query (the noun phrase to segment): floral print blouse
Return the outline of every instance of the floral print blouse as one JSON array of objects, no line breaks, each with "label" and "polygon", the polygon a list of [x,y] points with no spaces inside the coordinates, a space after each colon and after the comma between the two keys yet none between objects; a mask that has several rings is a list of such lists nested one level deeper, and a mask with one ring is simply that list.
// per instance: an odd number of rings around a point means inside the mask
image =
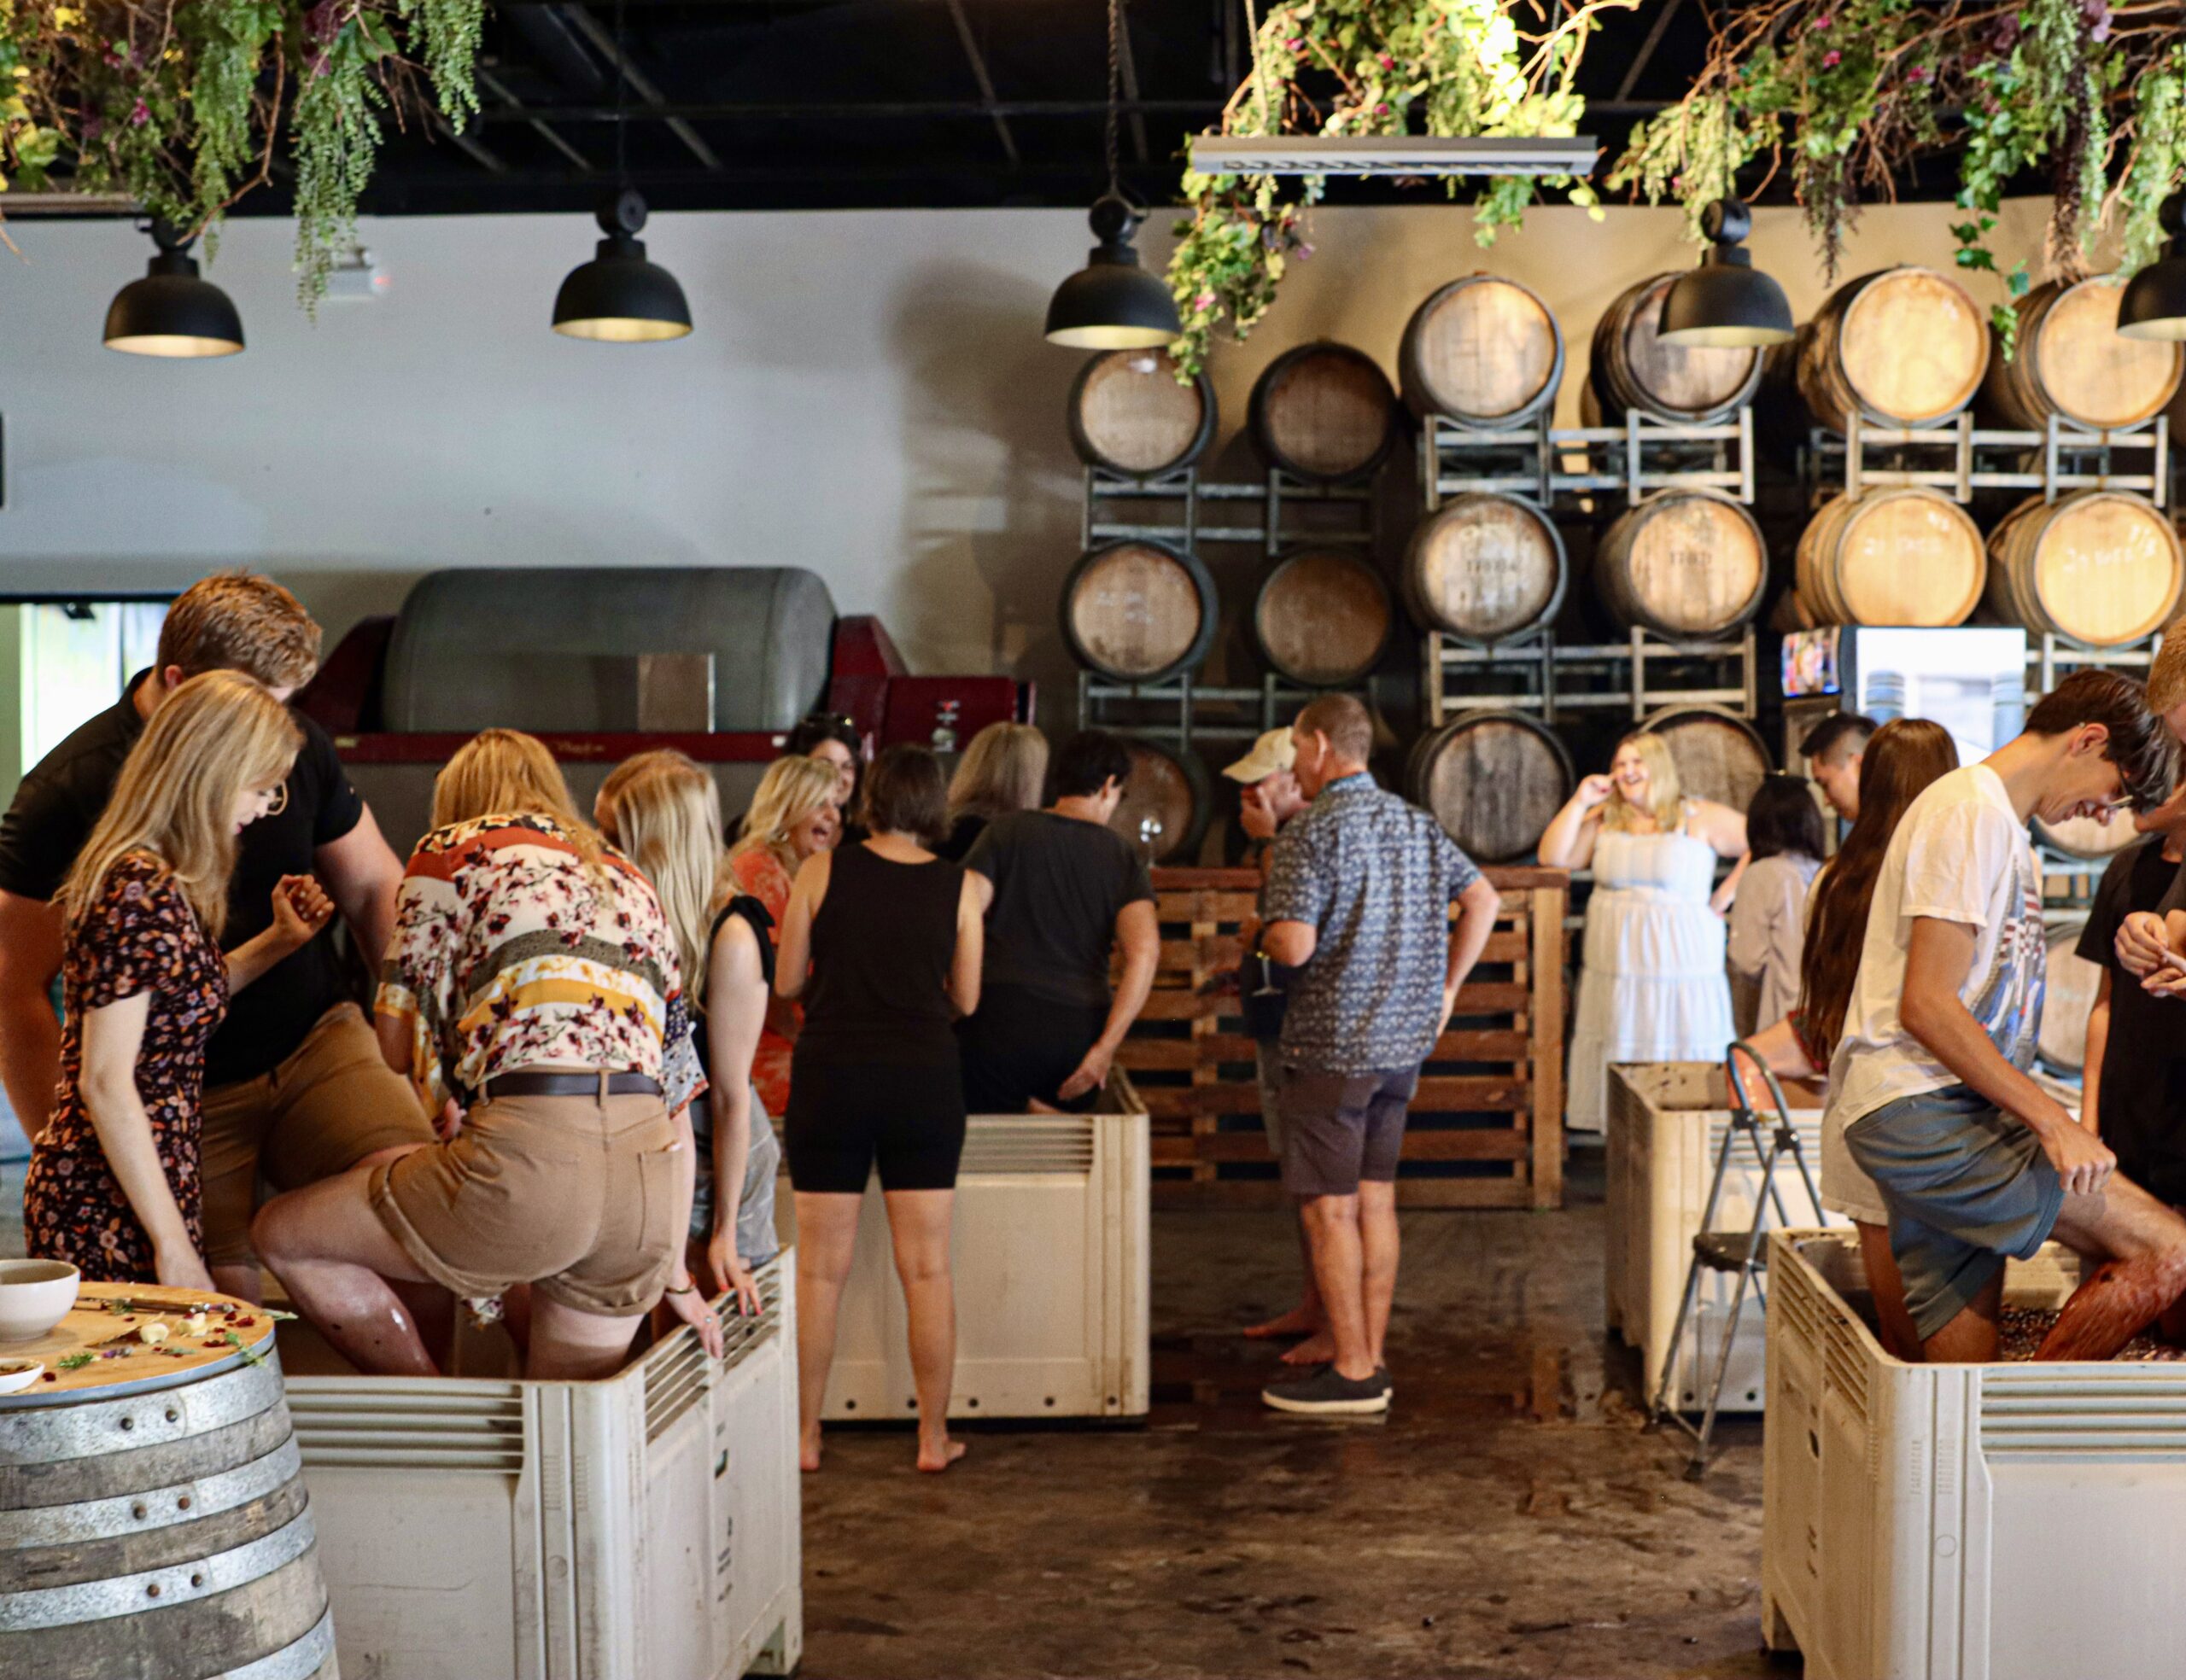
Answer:
[{"label": "floral print blouse", "polygon": [[491,1077],[546,1062],[635,1071],[659,1080],[671,1112],[704,1089],[671,937],[655,894],[634,864],[603,842],[598,869],[590,871],[566,830],[544,815],[487,815],[429,832],[410,858],[398,898],[397,924],[375,1005],[377,1014],[406,1024],[412,1045],[411,1080],[431,1113],[450,1096],[469,1104]]}]

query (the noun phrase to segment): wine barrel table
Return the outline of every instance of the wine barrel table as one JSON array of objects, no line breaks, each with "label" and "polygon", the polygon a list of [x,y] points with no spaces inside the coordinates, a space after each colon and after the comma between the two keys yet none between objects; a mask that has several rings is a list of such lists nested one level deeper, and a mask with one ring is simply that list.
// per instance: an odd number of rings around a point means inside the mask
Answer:
[{"label": "wine barrel table", "polygon": [[1467,645],[1485,646],[1537,629],[1554,618],[1564,600],[1568,571],[1564,542],[1556,525],[1540,508],[1523,498],[1495,493],[1464,493],[1453,498],[1416,527],[1402,564],[1401,587],[1406,607],[1420,628],[1441,632]]},{"label": "wine barrel table", "polygon": [[2054,1073],[2073,1075],[2084,1072],[2088,1023],[2104,970],[2078,955],[2076,948],[2085,924],[2073,919],[2051,927],[2047,938],[2045,997],[2037,1046],[2038,1057]]},{"label": "wine barrel table", "polygon": [[1306,687],[1336,687],[1362,680],[1378,662],[1392,630],[1394,614],[1388,586],[1369,557],[1355,551],[1308,547],[1278,557],[1265,574],[1254,598],[1250,619],[1254,641],[1269,669]]},{"label": "wine barrel table", "polygon": [[2119,646],[2147,638],[2168,621],[2179,600],[2186,565],[2177,533],[2166,515],[2145,497],[2128,492],[2088,488],[2049,502],[2036,494],[2005,516],[1989,538],[1988,603],[2001,618],[2038,633],[2046,632],[2093,647]]},{"label": "wine barrel table", "polygon": [[1123,796],[1108,825],[1140,849],[1151,863],[1190,859],[1202,838],[1213,813],[1213,784],[1205,767],[1195,753],[1170,748],[1139,737],[1127,742],[1132,766]]},{"label": "wine barrel table", "polygon": [[1357,348],[1330,341],[1315,341],[1287,351],[1267,367],[1252,388],[1247,424],[1256,449],[1268,464],[1299,479],[1318,482],[1341,482],[1365,477],[1383,464],[1397,438],[1395,394],[1379,365]]},{"label": "wine barrel table", "polygon": [[1798,540],[1795,561],[1795,584],[1799,606],[1812,624],[1947,627],[1963,623],[1984,597],[1988,569],[1987,551],[1978,527],[1958,503],[1925,487],[1903,487],[1832,498],[1816,512]]},{"label": "wine barrel table", "polygon": [[1081,556],[1065,580],[1061,604],[1062,634],[1074,658],[1091,670],[1125,683],[1156,684],[1199,665],[1207,656],[1216,633],[1219,611],[1213,580],[1195,554],[1151,540],[1125,540],[1097,546]]},{"label": "wine barrel table", "polygon": [[1773,764],[1767,745],[1751,723],[1727,711],[1707,706],[1666,707],[1648,717],[1640,727],[1664,738],[1676,767],[1684,793],[1690,796],[1711,800],[1743,814]]},{"label": "wine barrel table", "polygon": [[1727,497],[1704,489],[1657,492],[1619,516],[1603,534],[1593,557],[1597,589],[1604,604],[1620,621],[1673,637],[1721,637],[1747,622],[1759,609],[1768,580],[1768,553],[1762,534],[1750,510]]},{"label": "wine barrel table", "polygon": [[[0,1346],[0,1362],[38,1360],[52,1380],[0,1399],[0,1674],[31,1680],[196,1680],[237,1674],[269,1680],[338,1680],[333,1625],[268,1315],[243,1301],[155,1286],[85,1285],[75,1309],[44,1339]],[[201,1328],[191,1328],[190,1309],[210,1308]],[[142,1339],[154,1324],[167,1332],[155,1345]]]},{"label": "wine barrel table", "polygon": [[1982,394],[1984,406],[2008,426],[2041,430],[2052,415],[2090,430],[2136,427],[2161,413],[2179,387],[2186,348],[2176,341],[2126,338],[2115,330],[2124,283],[2113,275],[2069,282],[2052,281],[2036,286],[2015,304],[2018,320],[2016,353],[2009,359],[1992,353]]},{"label": "wine barrel table", "polygon": [[1420,417],[1439,414],[1469,427],[1490,429],[1523,426],[1552,409],[1563,375],[1565,353],[1562,333],[1552,312],[1536,295],[1514,280],[1480,273],[1452,282],[1433,293],[1411,316],[1400,342],[1400,384],[1407,405]]},{"label": "wine barrel table", "polygon": [[1705,425],[1725,420],[1752,400],[1762,376],[1762,355],[1758,348],[1685,347],[1663,342],[1658,334],[1663,303],[1669,289],[1686,272],[1681,271],[1644,278],[1619,295],[1601,318],[1593,336],[1587,399],[1587,419],[1620,420],[1629,412],[1640,412],[1674,425]]},{"label": "wine barrel table", "polygon": [[1572,762],[1561,740],[1536,719],[1512,711],[1480,710],[1463,715],[1417,741],[1406,760],[1406,783],[1410,797],[1434,814],[1460,849],[1477,862],[1502,864],[1533,855],[1548,823],[1572,795],[1575,784]]},{"label": "wine barrel table", "polygon": [[1151,478],[1189,466],[1206,452],[1218,428],[1218,406],[1213,383],[1203,371],[1187,382],[1178,382],[1177,364],[1166,350],[1139,348],[1106,352],[1089,359],[1074,379],[1067,401],[1069,437],[1081,460],[1096,468],[1130,477]]},{"label": "wine barrel table", "polygon": [[1838,288],[1798,335],[1795,374],[1797,388],[1809,412],[1821,423],[1843,434],[1856,414],[1865,425],[1885,429],[1931,427],[1948,422],[1969,405],[1981,388],[1990,362],[1990,334],[1984,313],[1962,288],[1945,276],[1925,268],[1903,266],[1860,277]]}]

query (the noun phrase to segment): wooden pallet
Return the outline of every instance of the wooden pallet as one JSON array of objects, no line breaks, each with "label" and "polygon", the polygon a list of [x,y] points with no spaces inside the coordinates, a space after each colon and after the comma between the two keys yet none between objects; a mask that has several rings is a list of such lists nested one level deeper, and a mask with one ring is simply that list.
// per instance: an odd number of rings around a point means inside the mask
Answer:
[{"label": "wooden pallet", "polygon": [[[1560,870],[1492,867],[1486,872],[1504,899],[1497,926],[1422,1079],[1407,1126],[1398,1187],[1401,1206],[1552,1208],[1562,1205],[1564,919],[1569,877]],[[1154,871],[1163,938],[1154,989],[1120,1056],[1152,1117],[1153,1205],[1160,1208],[1280,1205],[1283,1199],[1260,1119],[1254,1052],[1234,988],[1223,985],[1240,959],[1239,925],[1252,916],[1260,878],[1251,870],[1170,868]]]}]

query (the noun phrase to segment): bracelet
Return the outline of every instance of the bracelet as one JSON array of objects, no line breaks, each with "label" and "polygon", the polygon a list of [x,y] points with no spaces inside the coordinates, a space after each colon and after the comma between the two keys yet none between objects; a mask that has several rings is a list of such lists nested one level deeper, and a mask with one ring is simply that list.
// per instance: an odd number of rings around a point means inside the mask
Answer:
[{"label": "bracelet", "polygon": [[689,1284],[681,1288],[669,1286],[664,1292],[670,1295],[687,1295],[695,1292],[695,1284]]}]

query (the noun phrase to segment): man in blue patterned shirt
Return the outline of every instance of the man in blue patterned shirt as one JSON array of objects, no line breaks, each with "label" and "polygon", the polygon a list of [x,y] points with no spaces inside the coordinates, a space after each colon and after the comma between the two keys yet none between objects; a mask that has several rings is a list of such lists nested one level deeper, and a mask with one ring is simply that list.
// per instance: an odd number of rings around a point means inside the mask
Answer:
[{"label": "man in blue patterned shirt", "polygon": [[1448,1022],[1460,987],[1483,949],[1499,908],[1499,896],[1429,814],[1376,785],[1366,772],[1373,732],[1365,707],[1347,696],[1315,700],[1293,724],[1296,777],[1313,803],[1277,837],[1264,895],[1263,950],[1274,960],[1295,966],[1282,1036],[1283,1186],[1299,1202],[1336,1350],[1333,1362],[1304,1381],[1264,1390],[1264,1402],[1280,1411],[1370,1415],[1387,1410],[1391,1387],[1382,1356],[1400,1251],[1394,1184],[1407,1107],[1423,1065]]}]

